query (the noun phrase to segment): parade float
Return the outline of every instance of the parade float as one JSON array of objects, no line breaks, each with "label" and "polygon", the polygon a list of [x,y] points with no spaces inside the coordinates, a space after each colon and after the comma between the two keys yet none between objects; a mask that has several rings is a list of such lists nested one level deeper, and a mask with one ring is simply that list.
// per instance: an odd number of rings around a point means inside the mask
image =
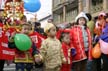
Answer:
[{"label": "parade float", "polygon": [[6,17],[7,21],[4,27],[7,28],[14,27],[19,33],[20,29],[21,22],[20,22],[22,17],[24,16],[24,11],[26,11],[30,13],[35,13],[40,9],[41,5],[39,0],[33,0],[35,1],[29,0],[8,0],[5,2],[4,15]]},{"label": "parade float", "polygon": [[7,0],[5,4],[4,12],[5,12],[7,17],[12,18],[10,19],[15,20],[16,19],[17,20],[21,20],[19,19],[23,16],[24,10],[24,8],[22,0]]},{"label": "parade float", "polygon": [[14,27],[18,32],[20,28],[19,29],[20,25],[20,18],[23,16],[24,12],[24,5],[23,7],[24,4],[22,0],[8,0],[5,2],[4,13],[4,14],[6,18],[7,19],[5,25],[7,29],[8,27],[8,29],[12,27]]},{"label": "parade float", "polygon": [[[6,0],[4,8],[4,13],[3,15],[5,19],[2,25],[0,25],[1,30],[0,31],[0,44],[1,42],[0,49],[0,59],[5,60],[13,60],[15,55],[15,49],[10,49],[8,46],[8,40],[11,35],[15,32],[20,32],[21,28],[20,25],[21,27],[21,22],[20,22],[22,17],[24,16],[24,12],[25,10],[30,12],[32,13],[36,12],[40,9],[41,5],[39,0],[33,0],[35,1],[29,0]],[[28,50],[28,49],[30,45],[28,45],[28,48],[24,47],[24,48],[18,46],[22,46],[24,42],[24,40],[23,42],[24,38],[19,40],[15,40],[15,42],[19,49],[24,50]],[[24,36],[22,35],[17,35],[16,39],[22,38]],[[29,44],[27,43],[31,41],[27,41],[24,43]]]}]

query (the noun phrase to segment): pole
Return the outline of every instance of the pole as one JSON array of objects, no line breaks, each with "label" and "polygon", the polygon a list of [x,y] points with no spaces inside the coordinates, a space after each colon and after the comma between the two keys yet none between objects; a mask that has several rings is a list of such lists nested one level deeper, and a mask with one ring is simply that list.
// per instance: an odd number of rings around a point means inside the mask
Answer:
[{"label": "pole", "polygon": [[78,4],[79,12],[79,13],[83,11],[83,1],[81,0],[79,0]]},{"label": "pole", "polygon": [[107,8],[108,0],[103,0],[103,7],[104,11],[107,11],[108,7]]},{"label": "pole", "polygon": [[66,7],[64,3],[65,3],[65,0],[63,0],[63,22],[66,22]]},{"label": "pole", "polygon": [[63,11],[63,21],[66,22],[66,6],[64,4]]}]

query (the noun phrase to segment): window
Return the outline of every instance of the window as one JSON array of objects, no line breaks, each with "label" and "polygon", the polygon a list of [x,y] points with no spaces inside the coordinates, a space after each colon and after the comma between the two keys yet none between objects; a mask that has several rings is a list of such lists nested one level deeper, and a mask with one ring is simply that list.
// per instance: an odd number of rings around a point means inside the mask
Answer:
[{"label": "window", "polygon": [[61,3],[63,1],[61,0],[53,0],[53,7],[55,7]]},{"label": "window", "polygon": [[66,21],[68,22],[72,22],[70,21],[74,20],[78,13],[78,8],[74,9],[72,9],[72,10],[67,12],[66,17]]},{"label": "window", "polygon": [[103,3],[103,0],[92,0],[92,5],[94,5],[94,6],[98,4]]}]

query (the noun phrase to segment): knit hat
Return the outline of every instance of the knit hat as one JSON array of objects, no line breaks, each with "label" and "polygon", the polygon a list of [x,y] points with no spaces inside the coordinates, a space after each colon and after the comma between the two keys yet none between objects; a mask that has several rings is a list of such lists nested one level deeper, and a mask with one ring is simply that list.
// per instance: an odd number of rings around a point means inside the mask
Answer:
[{"label": "knit hat", "polygon": [[79,13],[81,14],[77,14],[79,15],[75,18],[75,22],[77,22],[79,18],[83,17],[84,18],[85,18],[87,22],[88,20],[88,18],[84,12]]},{"label": "knit hat", "polygon": [[55,26],[51,23],[47,23],[44,29],[44,31],[47,35],[49,29],[50,29]]}]

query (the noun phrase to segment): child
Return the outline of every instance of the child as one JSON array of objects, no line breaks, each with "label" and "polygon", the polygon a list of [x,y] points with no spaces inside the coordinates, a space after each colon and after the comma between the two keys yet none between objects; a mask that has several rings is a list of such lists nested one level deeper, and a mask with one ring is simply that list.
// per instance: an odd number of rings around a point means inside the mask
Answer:
[{"label": "child", "polygon": [[[16,71],[31,71],[33,67],[33,61],[34,63],[33,58],[34,58],[36,62],[40,62],[41,61],[39,56],[38,55],[39,53],[35,45],[33,44],[35,43],[33,43],[31,48],[27,51],[21,51],[17,49],[13,40],[15,33],[13,34],[12,35],[9,40],[9,44],[8,44],[10,48],[16,48],[16,50],[15,54],[16,52],[15,57],[15,61],[14,61],[16,65]],[[27,24],[23,24],[22,27],[21,33],[24,34],[28,35],[31,28],[29,27],[32,25]],[[26,44],[25,43],[25,45],[26,45]]]},{"label": "child", "polygon": [[[105,26],[102,31],[102,33],[99,38],[99,39],[103,40],[103,41],[108,43],[108,14],[106,14],[105,22],[106,20]],[[101,58],[103,62],[102,65],[103,66],[102,71],[107,71],[108,69],[107,65],[108,67],[108,55],[103,53],[102,54],[100,60]],[[103,46],[105,46],[104,43]],[[102,46],[101,42],[100,43]],[[101,48],[102,48],[102,47],[101,46]]]},{"label": "child", "polygon": [[62,64],[61,71],[71,71],[72,57],[71,53],[71,49],[72,49],[70,45],[70,36],[68,31],[63,31],[61,35],[61,36],[60,40],[61,38],[63,52],[67,62],[65,63],[67,64]]},{"label": "child", "polygon": [[[42,41],[47,37],[35,31],[34,32],[34,28],[29,35],[31,39],[37,47],[38,50],[40,50],[41,45]],[[39,63],[35,63],[35,67],[34,70],[39,71],[43,71],[43,63],[37,64]]]},{"label": "child", "polygon": [[[95,36],[94,36],[94,42],[96,43],[94,45],[99,42],[100,37],[103,40],[102,38],[103,36],[108,36],[106,35],[106,31],[105,30],[107,30],[107,23],[106,20],[107,20],[106,14],[102,12],[97,16],[97,18],[95,19],[96,20],[95,22],[97,23],[95,24],[94,33],[95,33]],[[102,70],[104,71],[104,70],[107,70],[108,68],[107,66],[106,63],[108,63],[106,61],[104,62],[103,56],[104,57],[104,54],[102,54],[102,56],[99,58],[98,59],[95,59],[95,62],[96,62],[96,69],[97,69],[97,71],[101,71]],[[106,42],[107,39],[106,39],[106,37],[105,37],[105,40],[104,40]],[[103,63],[101,64],[101,61],[103,60]],[[105,65],[101,65],[105,63]],[[105,58],[105,60],[108,60]],[[104,68],[105,66],[106,68]],[[101,67],[101,66],[103,66]],[[102,68],[103,67],[103,69]],[[102,57],[102,58],[101,58]],[[106,68],[107,68],[107,69]]]},{"label": "child", "polygon": [[103,12],[101,12],[98,16],[98,18],[95,25],[94,32],[96,35],[97,36],[99,37],[102,33],[102,31],[105,26],[106,21],[105,20],[106,14]]},{"label": "child", "polygon": [[[87,24],[86,24],[88,20],[88,19],[85,14],[86,13],[81,12],[76,18],[75,20],[77,24],[77,25],[74,26],[71,30],[71,34],[72,38],[71,36],[71,41],[73,45],[73,47],[75,47],[77,53],[76,54],[72,59],[73,59],[73,67],[75,71],[86,71],[87,57],[87,55],[89,58],[87,59],[91,59],[90,55],[91,56],[90,54],[92,53],[90,53],[92,45],[90,44],[92,44],[91,41],[92,40],[91,37],[90,31],[87,27]],[[89,52],[89,56],[88,56],[88,52]]]},{"label": "child", "polygon": [[40,52],[43,58],[43,60],[45,68],[44,70],[47,71],[60,71],[61,65],[63,60],[63,62],[66,62],[66,59],[64,57],[61,45],[60,41],[57,39],[56,38],[56,28],[52,23],[48,23],[48,25],[47,23],[44,30],[48,37],[48,38],[43,41],[42,44],[41,49],[40,47]]}]

